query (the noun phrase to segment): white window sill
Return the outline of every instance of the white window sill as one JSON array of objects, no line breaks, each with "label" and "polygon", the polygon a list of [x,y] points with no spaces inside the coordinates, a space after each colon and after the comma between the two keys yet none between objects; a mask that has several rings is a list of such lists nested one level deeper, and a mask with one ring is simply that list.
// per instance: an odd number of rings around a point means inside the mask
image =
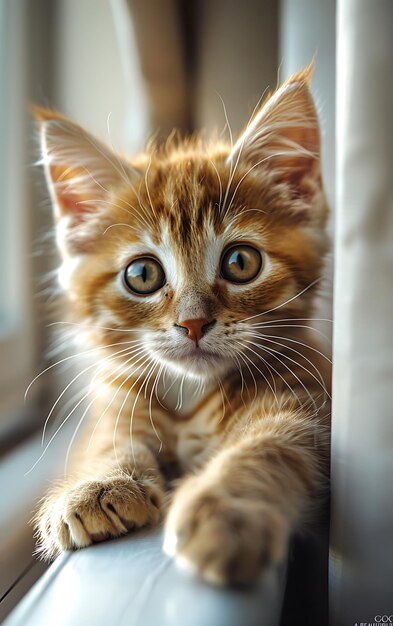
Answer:
[{"label": "white window sill", "polygon": [[285,569],[269,571],[255,588],[240,590],[216,589],[179,570],[162,551],[162,535],[158,532],[145,531],[116,540],[102,543],[74,553],[66,553],[59,557],[18,606],[6,621],[3,626],[73,626],[80,624],[97,626],[199,626],[278,626],[285,584]]}]

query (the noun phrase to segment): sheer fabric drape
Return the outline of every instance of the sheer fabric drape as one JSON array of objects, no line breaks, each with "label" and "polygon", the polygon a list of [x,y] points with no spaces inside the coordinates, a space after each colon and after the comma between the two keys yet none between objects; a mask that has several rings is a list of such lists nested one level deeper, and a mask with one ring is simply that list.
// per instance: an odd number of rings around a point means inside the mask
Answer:
[{"label": "sheer fabric drape", "polygon": [[389,0],[339,0],[337,10],[337,200],[336,205],[334,315],[335,319],[334,348],[332,468],[331,591],[331,623],[335,626],[359,623],[373,623],[393,613],[393,389],[393,134],[392,118],[393,102],[393,3]]}]

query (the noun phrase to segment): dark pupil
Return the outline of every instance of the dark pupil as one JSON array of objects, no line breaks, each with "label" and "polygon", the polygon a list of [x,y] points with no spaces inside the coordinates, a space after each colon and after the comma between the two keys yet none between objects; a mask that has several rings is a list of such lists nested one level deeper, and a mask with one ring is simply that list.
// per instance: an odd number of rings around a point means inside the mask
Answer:
[{"label": "dark pupil", "polygon": [[241,270],[244,270],[244,261],[243,257],[241,253],[239,253],[238,252],[236,261]]},{"label": "dark pupil", "polygon": [[141,277],[144,283],[145,281],[146,283],[147,275],[147,271],[146,266],[147,265],[143,264],[141,273]]}]

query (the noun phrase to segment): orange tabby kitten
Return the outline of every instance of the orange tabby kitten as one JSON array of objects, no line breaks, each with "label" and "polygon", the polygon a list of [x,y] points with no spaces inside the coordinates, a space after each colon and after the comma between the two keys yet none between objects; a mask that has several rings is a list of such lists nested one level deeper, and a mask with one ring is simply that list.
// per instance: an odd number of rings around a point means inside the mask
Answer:
[{"label": "orange tabby kitten", "polygon": [[220,142],[204,147],[201,140],[169,141],[165,147],[153,148],[133,161],[124,160],[71,121],[49,111],[39,111],[43,158],[56,217],[58,241],[64,262],[60,271],[60,282],[68,292],[73,318],[82,327],[84,340],[100,354],[86,435],[67,478],[47,495],[37,516],[39,546],[45,557],[53,557],[65,549],[80,548],[161,520],[168,469],[186,477],[174,491],[165,520],[165,550],[177,559],[187,562],[207,580],[219,584],[250,582],[266,567],[284,559],[290,534],[299,527],[326,483],[329,433],[329,367],[309,325],[327,246],[325,227],[328,212],[320,173],[320,140],[317,116],[309,89],[310,70],[292,76],[264,104],[233,147]]}]

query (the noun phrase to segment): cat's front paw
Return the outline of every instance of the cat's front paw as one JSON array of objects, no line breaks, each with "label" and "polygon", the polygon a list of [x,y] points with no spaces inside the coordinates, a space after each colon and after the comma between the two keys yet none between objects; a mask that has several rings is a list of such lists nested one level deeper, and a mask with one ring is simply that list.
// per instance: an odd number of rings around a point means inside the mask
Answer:
[{"label": "cat's front paw", "polygon": [[174,556],[177,562],[200,574],[206,581],[219,585],[240,585],[253,583],[266,568],[282,561],[285,555],[288,541],[289,531],[287,520],[271,505],[244,497],[232,496],[220,486],[199,487],[197,477],[186,481],[175,496],[166,521],[164,549],[170,556]]},{"label": "cat's front paw", "polygon": [[53,558],[64,550],[81,548],[97,542],[124,534],[132,529],[155,524],[159,521],[163,493],[159,486],[148,480],[138,480],[126,473],[120,471],[116,474],[103,479],[82,481],[72,486],[61,486],[48,495],[41,506],[35,519],[38,543],[38,552],[45,558]]}]

